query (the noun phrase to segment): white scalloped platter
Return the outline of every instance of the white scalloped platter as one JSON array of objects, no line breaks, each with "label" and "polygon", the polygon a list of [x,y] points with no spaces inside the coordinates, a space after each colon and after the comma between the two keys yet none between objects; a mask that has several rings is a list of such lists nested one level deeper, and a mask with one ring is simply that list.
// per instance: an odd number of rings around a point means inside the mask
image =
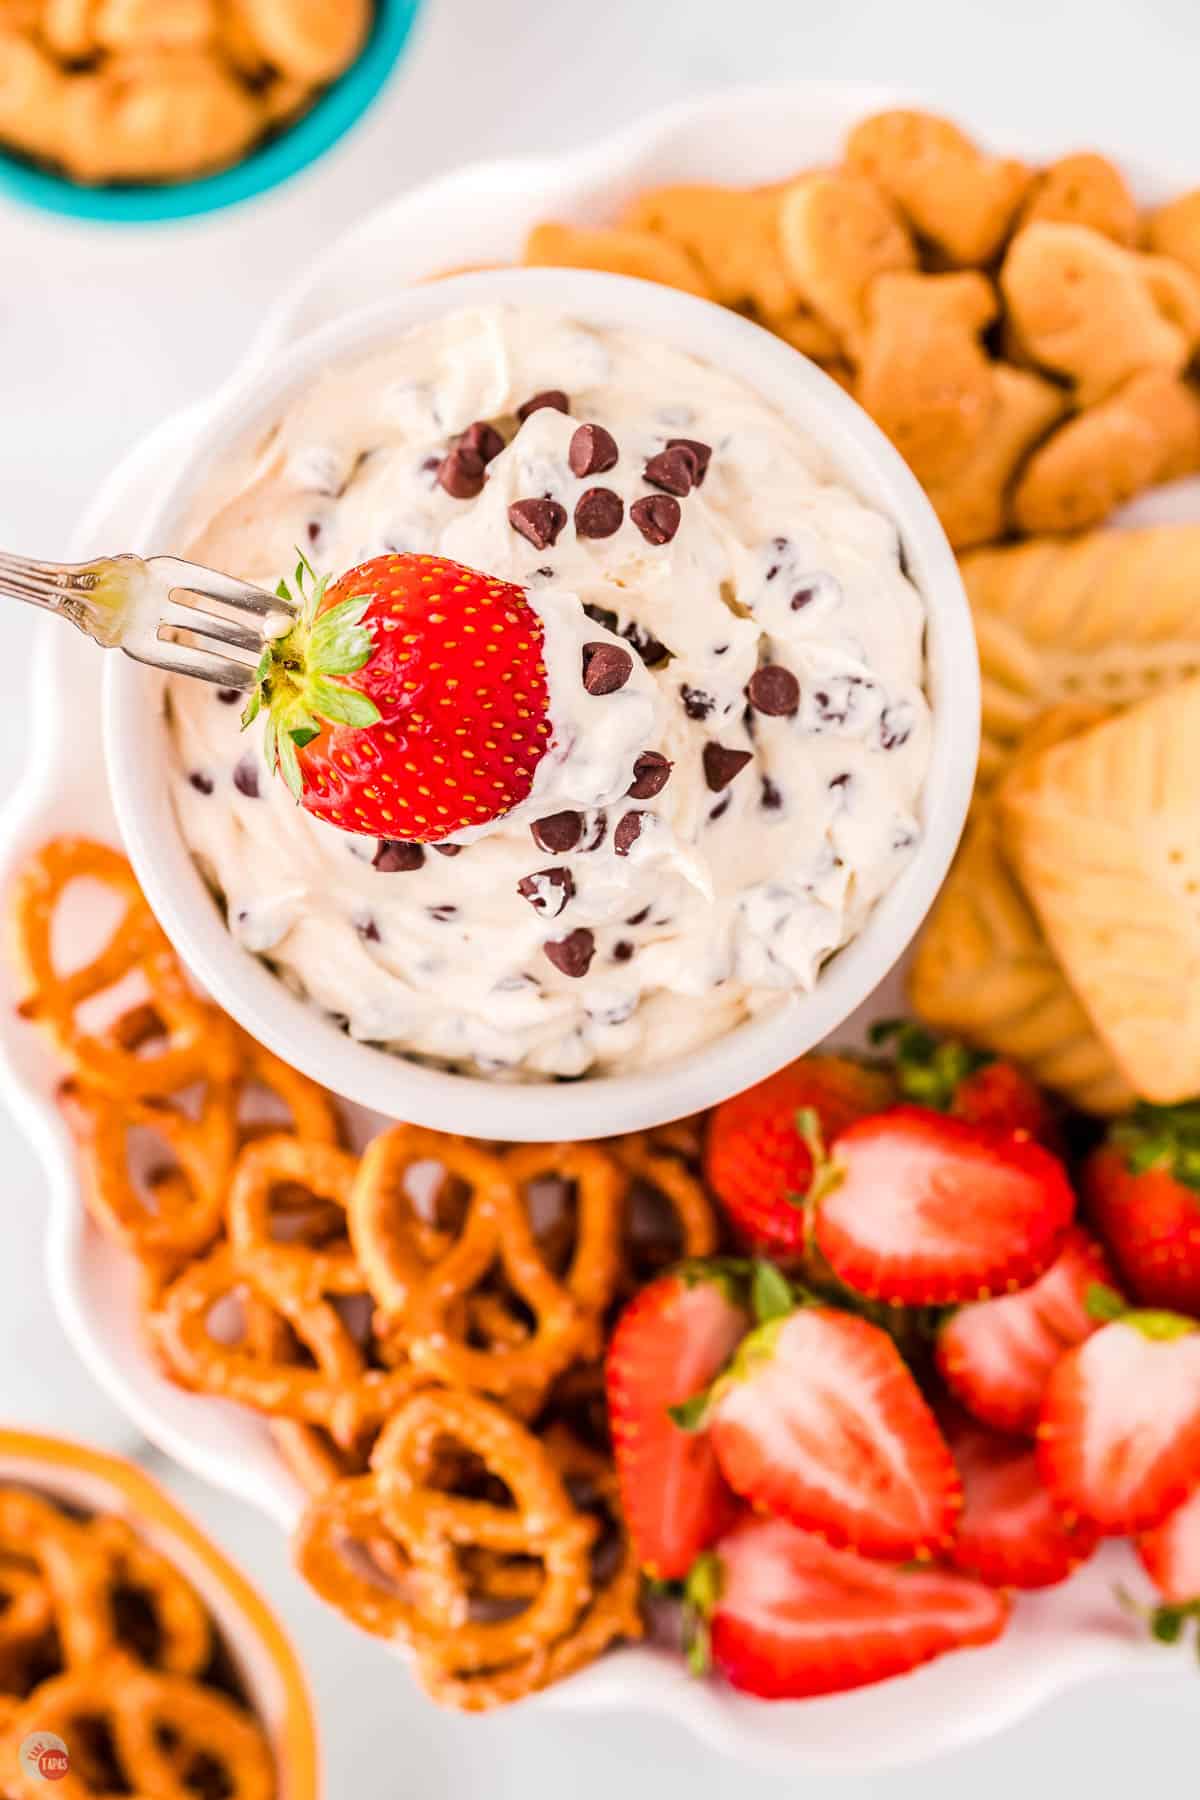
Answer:
[{"label": "white scalloped platter", "polygon": [[[690,1678],[669,1653],[643,1648],[623,1649],[528,1705],[559,1710],[664,1711],[738,1762],[785,1771],[820,1769],[853,1773],[924,1759],[997,1733],[1078,1681],[1153,1665],[1168,1679],[1184,1674],[1185,1658],[1149,1644],[1118,1610],[1113,1585],[1140,1581],[1131,1556],[1114,1547],[1058,1590],[1022,1599],[1007,1635],[985,1650],[950,1656],[911,1676],[845,1696],[799,1703],[760,1703]],[[263,326],[249,353],[248,364],[339,314],[385,296],[398,284],[446,267],[515,259],[528,225],[546,215],[598,222],[641,186],[674,181],[766,182],[833,157],[847,127],[864,113],[902,98],[879,88],[815,85],[731,92],[674,109],[574,155],[476,164],[403,196],[352,230],[315,265]],[[14,975],[0,963],[0,1090],[40,1155],[49,1187],[47,1250],[52,1290],[66,1330],[84,1363],[152,1441],[194,1473],[256,1505],[288,1529],[301,1501],[258,1420],[216,1400],[183,1394],[158,1374],[140,1339],[133,1275],[126,1260],[94,1231],[81,1202],[72,1148],[53,1101],[57,1071],[35,1035],[16,1018]],[[0,884],[45,839],[66,831],[116,838],[100,740],[98,663],[91,645],[49,620],[37,641],[32,679],[58,703],[37,708],[29,769],[0,820]],[[177,467],[203,413],[197,409],[164,424],[110,479],[76,534],[75,555],[137,547],[157,487]],[[1193,493],[1156,499],[1149,515],[1200,517]],[[1147,200],[1183,187],[1184,180],[1130,171]],[[867,1019],[899,1010],[894,980],[864,1010]],[[1075,146],[1043,143],[1003,146],[1042,161]]]}]

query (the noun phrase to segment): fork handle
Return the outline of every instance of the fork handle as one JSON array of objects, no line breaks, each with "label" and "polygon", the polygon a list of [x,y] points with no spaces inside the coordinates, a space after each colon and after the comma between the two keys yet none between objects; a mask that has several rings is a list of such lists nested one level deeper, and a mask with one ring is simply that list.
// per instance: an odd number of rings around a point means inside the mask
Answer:
[{"label": "fork handle", "polygon": [[145,565],[139,557],[124,555],[71,565],[48,563],[0,551],[0,593],[59,615],[103,647],[116,647],[122,640]]}]

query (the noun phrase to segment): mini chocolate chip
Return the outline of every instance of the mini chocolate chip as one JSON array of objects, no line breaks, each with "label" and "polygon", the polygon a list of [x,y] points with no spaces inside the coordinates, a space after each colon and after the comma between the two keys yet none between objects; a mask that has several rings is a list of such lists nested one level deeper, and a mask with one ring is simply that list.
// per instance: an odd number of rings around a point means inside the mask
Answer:
[{"label": "mini chocolate chip", "polygon": [[732,798],[731,794],[727,794],[709,811],[708,822],[716,822],[728,811]]},{"label": "mini chocolate chip", "polygon": [[381,840],[373,860],[373,868],[381,873],[412,872],[422,867],[425,859],[424,851],[421,845],[403,840]]},{"label": "mini chocolate chip", "polygon": [[381,936],[377,925],[373,918],[355,922],[355,928],[359,936],[367,942],[377,943],[381,941]]},{"label": "mini chocolate chip", "polygon": [[555,576],[555,570],[552,566],[544,565],[534,571],[535,575],[544,580],[552,580]]},{"label": "mini chocolate chip", "polygon": [[576,887],[570,869],[554,867],[537,871],[522,879],[517,885],[517,892],[529,901],[535,910],[550,917],[557,917],[574,896]]},{"label": "mini chocolate chip", "polygon": [[591,836],[587,842],[581,846],[581,853],[589,853],[597,851],[603,844],[607,835],[608,824],[606,811],[599,811],[596,816]]},{"label": "mini chocolate chip", "polygon": [[318,521],[312,520],[307,523],[307,534],[310,545],[316,546],[320,541],[323,534],[323,525]]},{"label": "mini chocolate chip", "polygon": [[613,535],[621,526],[624,516],[624,504],[617,492],[604,487],[591,487],[581,495],[575,507],[574,520],[577,536],[589,539],[604,539]]},{"label": "mini chocolate chip", "polygon": [[715,709],[716,703],[715,699],[704,691],[682,683],[680,690],[680,696],[685,712],[690,719],[701,721],[709,717]]},{"label": "mini chocolate chip", "polygon": [[791,610],[800,611],[810,604],[815,597],[816,591],[813,587],[798,589],[792,596],[790,604]]},{"label": "mini chocolate chip", "polygon": [[777,811],[782,809],[783,803],[783,797],[781,791],[774,781],[768,776],[763,775],[761,785],[760,804],[764,811]]},{"label": "mini chocolate chip", "polygon": [[879,723],[879,737],[881,748],[885,751],[890,751],[902,746],[909,740],[913,727],[913,718],[912,711],[904,701],[893,707],[886,707],[882,712]]},{"label": "mini chocolate chip", "polygon": [[437,922],[446,922],[456,916],[458,909],[454,904],[442,903],[427,908],[428,915]]},{"label": "mini chocolate chip", "polygon": [[612,961],[620,963],[625,963],[632,959],[635,952],[635,946],[627,940],[620,940],[614,946],[612,952]]},{"label": "mini chocolate chip", "polygon": [[626,924],[632,927],[638,926],[646,921],[649,916],[652,907],[648,904],[633,915],[626,919]]},{"label": "mini chocolate chip", "polygon": [[584,643],[582,654],[582,679],[585,690],[592,696],[604,696],[617,691],[628,682],[633,669],[633,658],[629,652],[618,646],[600,642]]},{"label": "mini chocolate chip", "polygon": [[561,390],[545,390],[534,395],[516,409],[516,416],[522,423],[536,411],[547,408],[563,413],[569,413],[570,408],[568,396]]},{"label": "mini chocolate chip", "polygon": [[643,477],[647,482],[671,495],[682,497],[687,496],[697,481],[697,462],[693,452],[680,445],[664,450],[647,460],[643,470]]},{"label": "mini chocolate chip", "polygon": [[800,700],[800,688],[798,680],[791,671],[779,664],[764,664],[753,673],[745,691],[752,707],[759,713],[773,717],[792,716],[798,711]]},{"label": "mini chocolate chip", "polygon": [[614,611],[591,604],[585,604],[583,610],[590,619],[612,633],[617,634],[619,621],[618,616]]},{"label": "mini chocolate chip", "polygon": [[437,480],[441,487],[452,497],[463,500],[476,497],[483,489],[485,478],[484,460],[477,451],[460,445],[450,450],[439,465]]},{"label": "mini chocolate chip", "polygon": [[665,660],[669,653],[666,647],[636,622],[630,622],[620,633],[634,647],[645,666],[652,666]]},{"label": "mini chocolate chip", "polygon": [[210,776],[202,772],[197,771],[189,774],[189,783],[192,788],[203,795],[211,795],[214,790],[214,782]]},{"label": "mini chocolate chip", "polygon": [[247,753],[238,761],[233,773],[234,787],[247,798],[258,798],[260,793],[259,780],[259,759],[254,753]]},{"label": "mini chocolate chip", "polygon": [[681,510],[677,500],[667,495],[650,495],[633,502],[630,508],[630,517],[646,541],[654,546],[662,546],[672,541],[678,531],[681,521]]},{"label": "mini chocolate chip", "polygon": [[697,488],[702,485],[707,473],[713,452],[711,446],[701,441],[687,438],[677,437],[667,439],[667,450],[679,448],[686,450],[691,454],[695,464],[694,484]]},{"label": "mini chocolate chip", "polygon": [[829,779],[827,786],[831,790],[836,790],[848,788],[853,780],[850,772],[843,772]]},{"label": "mini chocolate chip", "polygon": [[728,748],[710,740],[704,747],[702,758],[706,783],[711,792],[722,792],[752,759],[752,752]]},{"label": "mini chocolate chip", "polygon": [[216,690],[216,700],[223,705],[233,705],[243,698],[242,691],[238,689],[220,688]]},{"label": "mini chocolate chip", "polygon": [[617,855],[624,857],[628,854],[641,835],[644,813],[635,810],[624,814],[617,824],[614,834],[614,847]]},{"label": "mini chocolate chip", "polygon": [[553,966],[566,976],[580,978],[586,975],[594,954],[595,946],[594,935],[591,930],[580,926],[563,939],[547,941],[543,947],[546,956]]},{"label": "mini chocolate chip", "polygon": [[557,501],[546,498],[532,498],[514,501],[508,508],[509,522],[515,530],[538,550],[553,546],[567,521],[566,509]]},{"label": "mini chocolate chip", "polygon": [[582,814],[576,811],[564,810],[533,822],[530,828],[535,843],[546,853],[556,855],[565,854],[576,848],[582,835],[584,820]]},{"label": "mini chocolate chip", "polygon": [[478,455],[485,466],[497,457],[505,449],[505,440],[499,431],[487,421],[479,420],[469,425],[458,439],[458,448],[471,450]]},{"label": "mini chocolate chip", "polygon": [[635,761],[633,773],[634,778],[626,792],[629,798],[648,799],[659,794],[668,782],[673,765],[668,758],[656,751],[647,751],[640,754]]},{"label": "mini chocolate chip", "polygon": [[577,428],[571,440],[568,452],[568,461],[573,474],[580,478],[605,472],[616,465],[619,453],[616,441],[604,427],[593,423],[585,423]]},{"label": "mini chocolate chip", "polygon": [[457,857],[466,846],[449,843],[432,845],[431,848],[439,854],[445,857]]}]

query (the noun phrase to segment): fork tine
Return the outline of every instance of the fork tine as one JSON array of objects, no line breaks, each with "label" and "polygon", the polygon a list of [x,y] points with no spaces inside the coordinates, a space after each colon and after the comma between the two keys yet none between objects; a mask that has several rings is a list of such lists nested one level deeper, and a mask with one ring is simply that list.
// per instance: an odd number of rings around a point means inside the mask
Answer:
[{"label": "fork tine", "polygon": [[298,609],[294,603],[264,589],[231,576],[174,557],[158,556],[149,559],[149,566],[169,583],[172,590],[179,589],[211,598],[242,611],[261,617],[276,613],[294,616]]},{"label": "fork tine", "polygon": [[132,659],[167,672],[199,678],[225,688],[248,691],[254,687],[254,669],[251,665],[222,658],[214,652],[198,649],[182,644],[156,641],[153,654],[141,653],[127,646],[122,646]]},{"label": "fork tine", "polygon": [[184,631],[260,655],[265,644],[261,629],[213,614],[200,607],[189,606],[172,598],[163,606],[159,622],[158,635],[161,641],[170,642],[175,640],[162,634],[166,631]]}]

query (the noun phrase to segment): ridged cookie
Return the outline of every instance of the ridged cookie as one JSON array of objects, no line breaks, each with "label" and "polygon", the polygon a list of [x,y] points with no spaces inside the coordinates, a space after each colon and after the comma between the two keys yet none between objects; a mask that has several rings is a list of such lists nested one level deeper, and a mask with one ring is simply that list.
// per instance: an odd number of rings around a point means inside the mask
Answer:
[{"label": "ridged cookie", "polygon": [[983,737],[979,784],[986,789],[1007,767],[1016,746],[1046,709],[1064,701],[1087,701],[1113,708],[1128,706],[1200,673],[1200,524],[1095,532],[1074,540],[1036,539],[1016,546],[979,550],[962,557],[961,567],[973,611],[983,676]]},{"label": "ridged cookie", "polygon": [[[933,1027],[1022,1064],[1041,1082],[1086,1112],[1110,1117],[1130,1106],[1133,1096],[1064,976],[1005,857],[997,805],[989,799],[974,814],[958,856],[921,937],[909,977],[909,997],[915,1012]],[[1091,727],[1106,715],[1090,706],[1062,706],[1047,714],[1030,735],[1030,752]]]},{"label": "ridged cookie", "polygon": [[1163,694],[1072,740],[1020,761],[1001,787],[997,802],[1007,851],[1065,974],[1123,1074],[1140,1097],[1169,1105],[1200,1093],[1200,687],[1199,679]]}]

